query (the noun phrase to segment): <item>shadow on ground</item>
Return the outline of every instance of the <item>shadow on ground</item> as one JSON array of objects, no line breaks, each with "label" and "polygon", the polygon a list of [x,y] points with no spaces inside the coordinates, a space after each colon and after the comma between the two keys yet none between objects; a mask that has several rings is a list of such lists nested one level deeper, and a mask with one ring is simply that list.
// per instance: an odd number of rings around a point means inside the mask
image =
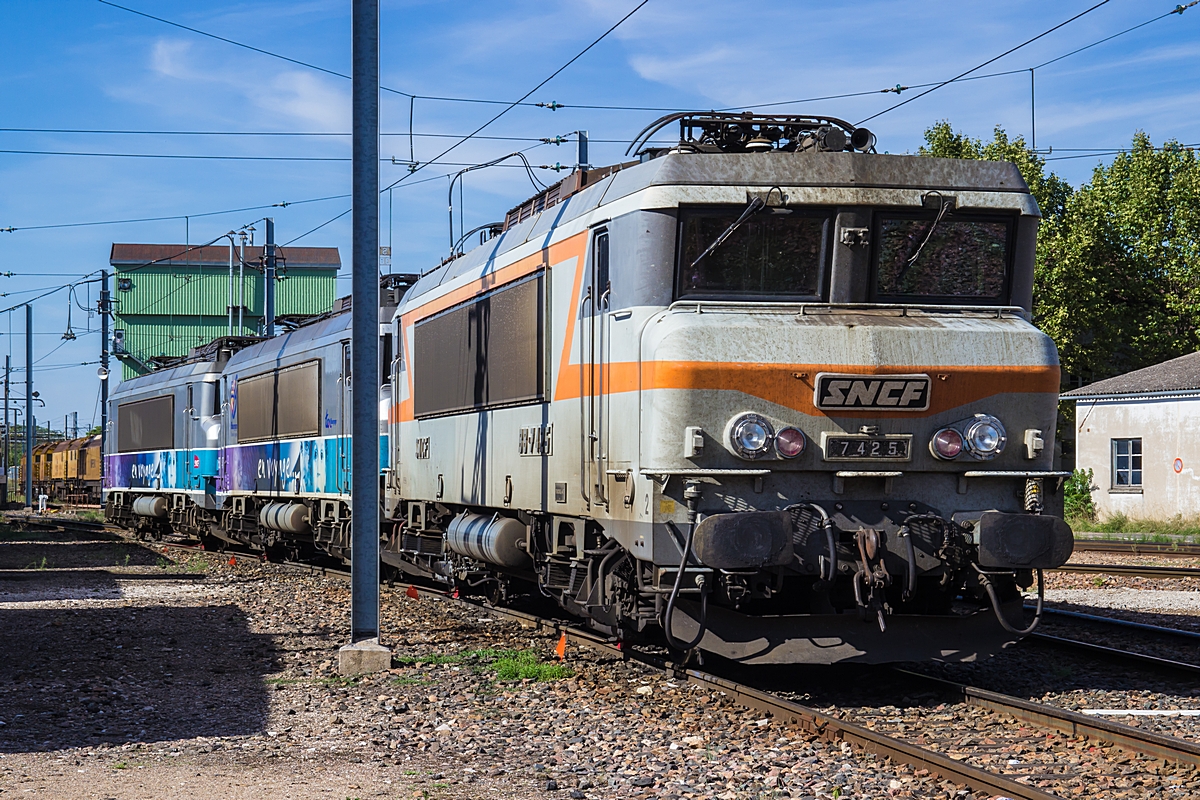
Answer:
[{"label": "shadow on ground", "polygon": [[56,569],[82,567],[105,567],[150,566],[168,562],[166,557],[143,546],[122,541],[110,542],[64,542],[8,542],[0,545],[0,569],[23,570]]},{"label": "shadow on ground", "polygon": [[[244,613],[237,606],[175,607],[168,605],[92,608],[13,608],[0,605],[0,752],[46,751],[108,743],[142,742],[262,733],[267,720],[268,698],[263,676],[275,670],[276,653],[272,636],[250,633]],[[92,573],[99,582],[131,577]],[[174,602],[168,593],[163,603]]]}]

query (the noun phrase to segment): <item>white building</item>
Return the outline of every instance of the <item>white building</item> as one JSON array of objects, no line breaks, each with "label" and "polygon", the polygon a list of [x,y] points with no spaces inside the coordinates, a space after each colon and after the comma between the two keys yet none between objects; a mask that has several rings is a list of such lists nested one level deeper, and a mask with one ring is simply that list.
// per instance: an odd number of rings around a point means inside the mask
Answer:
[{"label": "white building", "polygon": [[1076,401],[1076,468],[1093,471],[1093,499],[1101,519],[1120,512],[1131,518],[1168,519],[1177,516],[1200,516],[1200,353],[1195,353],[1064,393],[1063,398]]}]

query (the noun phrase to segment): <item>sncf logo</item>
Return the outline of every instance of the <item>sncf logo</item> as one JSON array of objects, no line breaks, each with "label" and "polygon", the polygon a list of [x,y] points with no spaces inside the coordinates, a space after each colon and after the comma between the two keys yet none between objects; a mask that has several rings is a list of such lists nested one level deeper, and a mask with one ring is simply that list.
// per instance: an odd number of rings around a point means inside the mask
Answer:
[{"label": "sncf logo", "polygon": [[851,410],[923,411],[929,409],[930,379],[925,375],[902,375],[870,376],[821,373],[816,376],[815,406],[823,410]]}]

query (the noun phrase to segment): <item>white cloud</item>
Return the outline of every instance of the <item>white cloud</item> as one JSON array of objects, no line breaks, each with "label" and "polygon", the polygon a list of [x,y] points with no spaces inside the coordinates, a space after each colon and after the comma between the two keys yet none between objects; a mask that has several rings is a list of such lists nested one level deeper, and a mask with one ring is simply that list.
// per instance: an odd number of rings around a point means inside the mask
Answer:
[{"label": "white cloud", "polygon": [[170,116],[188,118],[194,126],[200,119],[212,125],[324,131],[347,131],[350,124],[350,82],[295,67],[282,67],[278,62],[262,57],[253,58],[254,69],[245,69],[246,59],[229,59],[226,52],[190,41],[160,36],[149,45],[147,68],[136,80],[108,84],[106,91],[112,97],[143,106],[150,106]]}]

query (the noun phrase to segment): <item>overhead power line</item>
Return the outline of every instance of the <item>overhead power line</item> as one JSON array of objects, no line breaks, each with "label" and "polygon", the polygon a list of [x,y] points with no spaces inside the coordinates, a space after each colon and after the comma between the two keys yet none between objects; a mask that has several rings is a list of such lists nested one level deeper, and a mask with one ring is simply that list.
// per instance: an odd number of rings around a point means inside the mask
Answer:
[{"label": "overhead power line", "polygon": [[1173,15],[1181,15],[1187,10],[1200,4],[1200,0],[1193,0],[1185,4],[1178,5],[1173,9],[1151,19],[1094,42],[1042,63],[1032,68],[1037,70],[1073,55],[1109,41]]},{"label": "overhead power line", "polygon": [[[641,111],[673,112],[680,109],[666,107],[562,104],[556,101],[542,102],[526,102],[528,95],[515,102],[488,98],[474,98],[417,94],[381,85],[379,90],[416,100],[514,106],[538,107],[553,111],[563,108],[570,108],[594,110]],[[173,27],[300,66],[312,69],[333,76],[349,80],[350,75],[215,34],[106,0],[98,0],[103,4]]]},{"label": "overhead power line", "polygon": [[[219,160],[242,161],[291,162],[351,162],[351,157],[281,156],[249,156],[202,154],[89,152],[10,149],[0,149],[0,154],[8,154],[119,158],[190,160]],[[405,159],[398,159],[394,157],[380,158],[380,163],[412,163]],[[475,166],[474,162],[437,162],[446,166]],[[552,168],[548,165],[538,165],[538,168]],[[501,165],[513,167],[518,165]]]},{"label": "overhead power line", "polygon": [[347,198],[349,194],[338,195],[294,201],[282,201],[277,203],[217,211],[204,212],[192,214],[179,214],[163,216],[96,221],[21,226],[12,226],[0,228],[0,232],[12,233],[18,231],[40,230],[111,225],[199,218],[275,208],[285,208],[291,206]]},{"label": "overhead power line", "polygon": [[[413,165],[408,173],[381,190],[380,194],[395,188],[417,172],[434,163],[441,164],[439,160],[481,132],[549,82],[602,41],[650,1],[642,0],[636,6],[574,56],[517,100],[511,103],[477,128],[430,160]],[[290,244],[319,229],[350,212],[351,208],[310,231],[288,242]]]},{"label": "overhead power line", "polygon": [[[351,133],[337,132],[246,131],[152,130],[89,129],[41,128],[0,128],[0,133],[36,133],[59,134],[116,135],[180,136],[249,137],[350,137]],[[564,136],[548,137],[480,135],[475,139],[494,141],[539,142],[550,144],[564,144],[571,141]],[[461,139],[464,134],[422,132],[381,132],[380,137],[399,137]],[[591,143],[629,144],[627,139],[608,139],[589,137]],[[859,94],[873,94],[873,91]]]},{"label": "overhead power line", "polygon": [[[650,1],[642,0],[637,5],[583,49],[517,100],[510,103],[498,113],[478,127],[468,135],[446,149],[429,161],[419,166],[410,175],[422,168],[427,164],[436,162],[484,130],[556,77],[602,41]],[[391,184],[384,191],[393,187],[406,179],[407,174]]]},{"label": "overhead power line", "polygon": [[872,115],[860,121],[855,125],[861,125],[929,94],[944,86],[959,80],[984,67],[1040,39],[1103,6],[1111,0],[1100,0],[1102,1],[1045,31],[1013,47],[950,79],[940,82],[926,90]]}]

